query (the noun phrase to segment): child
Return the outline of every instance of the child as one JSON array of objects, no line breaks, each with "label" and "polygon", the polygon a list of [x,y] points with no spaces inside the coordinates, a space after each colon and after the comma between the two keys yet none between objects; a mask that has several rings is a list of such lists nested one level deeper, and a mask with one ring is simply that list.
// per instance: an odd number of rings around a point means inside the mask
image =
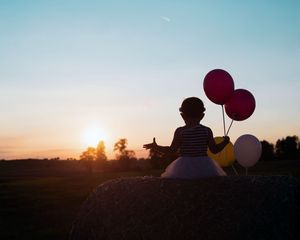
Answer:
[{"label": "child", "polygon": [[152,143],[144,145],[144,148],[149,149],[163,153],[168,154],[177,152],[179,150],[180,157],[178,158],[170,164],[162,175],[163,178],[172,178],[193,179],[211,176],[226,176],[226,174],[216,162],[207,156],[207,147],[214,153],[220,152],[230,141],[229,137],[226,136],[222,142],[218,144],[215,143],[212,132],[210,128],[200,124],[200,122],[204,116],[204,112],[205,110],[203,102],[198,98],[194,97],[184,99],[180,108],[181,115],[185,123],[185,126],[177,128],[174,134],[174,137],[171,146],[161,146],[157,144],[154,138]]}]

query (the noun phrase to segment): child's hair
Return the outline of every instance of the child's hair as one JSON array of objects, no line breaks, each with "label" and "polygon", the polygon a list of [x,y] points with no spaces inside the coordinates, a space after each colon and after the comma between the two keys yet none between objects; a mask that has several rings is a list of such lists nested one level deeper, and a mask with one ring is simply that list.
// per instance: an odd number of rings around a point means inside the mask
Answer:
[{"label": "child's hair", "polygon": [[191,97],[184,99],[180,108],[179,109],[180,112],[184,114],[185,114],[186,117],[193,118],[197,118],[201,117],[205,110],[204,104],[203,104],[202,100],[196,97]]}]

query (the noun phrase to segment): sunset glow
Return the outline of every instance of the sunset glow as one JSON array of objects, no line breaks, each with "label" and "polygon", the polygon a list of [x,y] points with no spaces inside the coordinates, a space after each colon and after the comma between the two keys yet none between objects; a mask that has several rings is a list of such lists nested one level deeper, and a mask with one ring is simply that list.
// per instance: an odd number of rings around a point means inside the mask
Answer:
[{"label": "sunset glow", "polygon": [[82,138],[84,146],[90,146],[94,147],[100,142],[98,141],[102,141],[106,142],[107,140],[107,136],[106,134],[101,128],[97,127],[93,126],[95,127],[90,127],[86,129],[83,133],[83,138]]}]

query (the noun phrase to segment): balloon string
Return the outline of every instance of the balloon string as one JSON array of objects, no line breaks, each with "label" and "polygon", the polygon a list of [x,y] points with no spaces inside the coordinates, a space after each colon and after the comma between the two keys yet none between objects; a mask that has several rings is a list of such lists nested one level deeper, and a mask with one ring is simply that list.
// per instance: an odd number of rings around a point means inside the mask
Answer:
[{"label": "balloon string", "polygon": [[234,166],[233,165],[232,163],[231,166],[234,171],[237,176],[238,174],[238,173]]},{"label": "balloon string", "polygon": [[224,109],[224,105],[222,105],[222,109],[223,121],[224,135],[224,136],[228,135],[226,133],[225,120]]},{"label": "balloon string", "polygon": [[228,129],[225,136],[227,136],[230,130],[234,120],[232,118],[232,120]]}]

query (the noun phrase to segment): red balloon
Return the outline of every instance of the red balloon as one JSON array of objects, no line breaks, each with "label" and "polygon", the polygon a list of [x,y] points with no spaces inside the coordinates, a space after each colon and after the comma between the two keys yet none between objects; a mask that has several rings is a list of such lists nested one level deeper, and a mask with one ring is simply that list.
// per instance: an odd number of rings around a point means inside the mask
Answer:
[{"label": "red balloon", "polygon": [[232,95],[234,91],[234,82],[230,74],[224,70],[220,69],[216,69],[211,71],[205,76],[203,84],[205,94],[211,101],[217,104],[224,104],[229,100]]},{"label": "red balloon", "polygon": [[256,104],[254,96],[247,90],[243,89],[239,89],[235,90],[232,96],[228,102],[226,102],[225,107],[226,114],[232,119],[237,121],[241,121],[246,119],[250,117],[253,113],[255,109]]}]

